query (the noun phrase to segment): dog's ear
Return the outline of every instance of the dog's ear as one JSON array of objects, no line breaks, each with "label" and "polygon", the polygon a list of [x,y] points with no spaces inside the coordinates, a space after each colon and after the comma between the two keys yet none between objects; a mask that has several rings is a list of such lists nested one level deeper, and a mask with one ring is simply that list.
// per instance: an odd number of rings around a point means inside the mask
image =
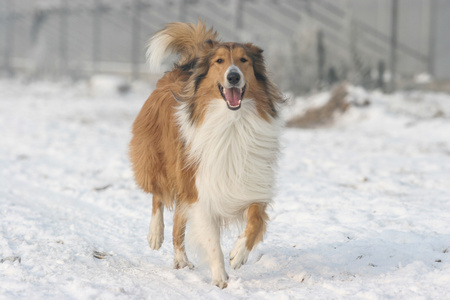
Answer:
[{"label": "dog's ear", "polygon": [[252,43],[248,43],[244,46],[248,49],[248,53],[253,63],[253,65],[255,76],[257,80],[265,82],[267,80],[266,73],[266,69],[264,61],[264,58],[262,54],[263,53],[263,49],[259,48],[259,47],[252,44]]},{"label": "dog's ear", "polygon": [[202,48],[202,52],[204,53],[210,50],[216,46],[218,42],[214,40],[210,39],[209,39],[204,42],[203,43]]},{"label": "dog's ear", "polygon": [[255,55],[260,55],[262,54],[264,50],[259,47],[254,45],[252,43],[248,43],[244,45]]},{"label": "dog's ear", "polygon": [[208,47],[212,47],[216,45],[215,44],[218,42],[211,40],[213,39],[209,39],[204,42],[204,46]]},{"label": "dog's ear", "polygon": [[201,44],[199,55],[201,57],[205,57],[209,55],[211,51],[218,43],[217,41],[210,39],[206,40]]},{"label": "dog's ear", "polygon": [[199,52],[194,65],[189,82],[184,88],[182,93],[176,97],[174,97],[178,100],[187,101],[193,100],[200,85],[204,79],[208,75],[210,60],[215,51],[211,51],[217,44],[218,42],[214,40],[208,39],[201,44],[200,52]]}]

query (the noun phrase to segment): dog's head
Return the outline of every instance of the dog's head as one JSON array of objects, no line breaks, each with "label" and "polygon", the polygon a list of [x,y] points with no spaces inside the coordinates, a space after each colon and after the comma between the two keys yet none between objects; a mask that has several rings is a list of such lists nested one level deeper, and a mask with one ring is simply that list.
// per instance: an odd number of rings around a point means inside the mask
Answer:
[{"label": "dog's head", "polygon": [[229,109],[236,110],[241,107],[241,103],[244,98],[248,85],[257,85],[253,63],[256,55],[260,55],[261,50],[257,50],[255,54],[254,50],[249,46],[233,43],[218,44],[213,51],[213,53],[209,59],[209,70],[207,78],[211,82],[215,83],[222,99],[225,101]]},{"label": "dog's head", "polygon": [[254,91],[261,89],[265,89],[266,80],[264,63],[262,54],[263,50],[251,44],[227,43],[220,43],[213,41],[207,41],[194,67],[192,77],[194,85],[194,89],[193,94],[204,95],[206,94],[211,95],[218,99],[223,99],[230,110],[238,110],[245,98],[255,98]]},{"label": "dog's head", "polygon": [[202,119],[211,101],[222,101],[231,111],[237,111],[251,99],[261,117],[267,119],[277,117],[277,110],[278,104],[284,101],[282,94],[267,77],[264,59],[262,54],[263,50],[250,43],[243,44],[239,43],[222,43],[215,41],[207,40],[198,51],[195,58],[182,65],[176,67],[189,77],[179,94],[174,95],[177,100],[184,103],[183,107],[187,107],[192,122],[196,122]]}]

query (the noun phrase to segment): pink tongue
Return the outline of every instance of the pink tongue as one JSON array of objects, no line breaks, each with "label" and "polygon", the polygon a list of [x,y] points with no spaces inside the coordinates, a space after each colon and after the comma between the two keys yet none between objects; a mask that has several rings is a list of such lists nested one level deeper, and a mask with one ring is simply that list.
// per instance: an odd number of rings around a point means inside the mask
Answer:
[{"label": "pink tongue", "polygon": [[235,107],[239,105],[239,103],[241,95],[241,90],[237,88],[224,88],[225,92],[225,97],[227,101],[230,106]]}]

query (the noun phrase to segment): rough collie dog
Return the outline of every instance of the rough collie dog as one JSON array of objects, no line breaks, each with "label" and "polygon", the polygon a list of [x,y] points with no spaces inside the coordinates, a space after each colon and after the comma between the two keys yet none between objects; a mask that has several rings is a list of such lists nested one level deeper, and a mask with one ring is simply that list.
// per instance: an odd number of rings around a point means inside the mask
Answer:
[{"label": "rough collie dog", "polygon": [[199,24],[171,23],[150,38],[147,56],[151,66],[156,66],[169,54],[178,54],[178,62],[158,82],[156,88],[143,106],[133,125],[133,135],[130,145],[130,156],[136,182],[144,191],[153,194],[153,207],[148,239],[150,247],[156,250],[161,247],[164,236],[163,208],[174,208],[173,232],[174,268],[193,267],[186,255],[184,243],[186,226],[195,244],[201,249],[210,266],[213,284],[223,288],[227,286],[228,275],[225,270],[224,257],[220,243],[220,234],[223,226],[235,222],[246,222],[245,230],[240,234],[230,254],[230,264],[233,269],[238,269],[246,262],[250,251],[263,239],[268,219],[266,208],[271,201],[274,187],[274,173],[279,145],[278,138],[280,124],[276,111],[283,97],[267,76],[261,49],[249,43],[223,43],[216,40],[217,34],[200,22]]}]

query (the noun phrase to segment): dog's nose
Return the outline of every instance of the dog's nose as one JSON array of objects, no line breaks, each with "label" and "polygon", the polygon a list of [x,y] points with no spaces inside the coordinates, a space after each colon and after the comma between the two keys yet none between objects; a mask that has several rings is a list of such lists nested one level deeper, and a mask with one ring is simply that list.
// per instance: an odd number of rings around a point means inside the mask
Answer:
[{"label": "dog's nose", "polygon": [[237,84],[240,80],[240,74],[236,72],[231,72],[227,75],[227,79],[229,83],[233,85]]}]

